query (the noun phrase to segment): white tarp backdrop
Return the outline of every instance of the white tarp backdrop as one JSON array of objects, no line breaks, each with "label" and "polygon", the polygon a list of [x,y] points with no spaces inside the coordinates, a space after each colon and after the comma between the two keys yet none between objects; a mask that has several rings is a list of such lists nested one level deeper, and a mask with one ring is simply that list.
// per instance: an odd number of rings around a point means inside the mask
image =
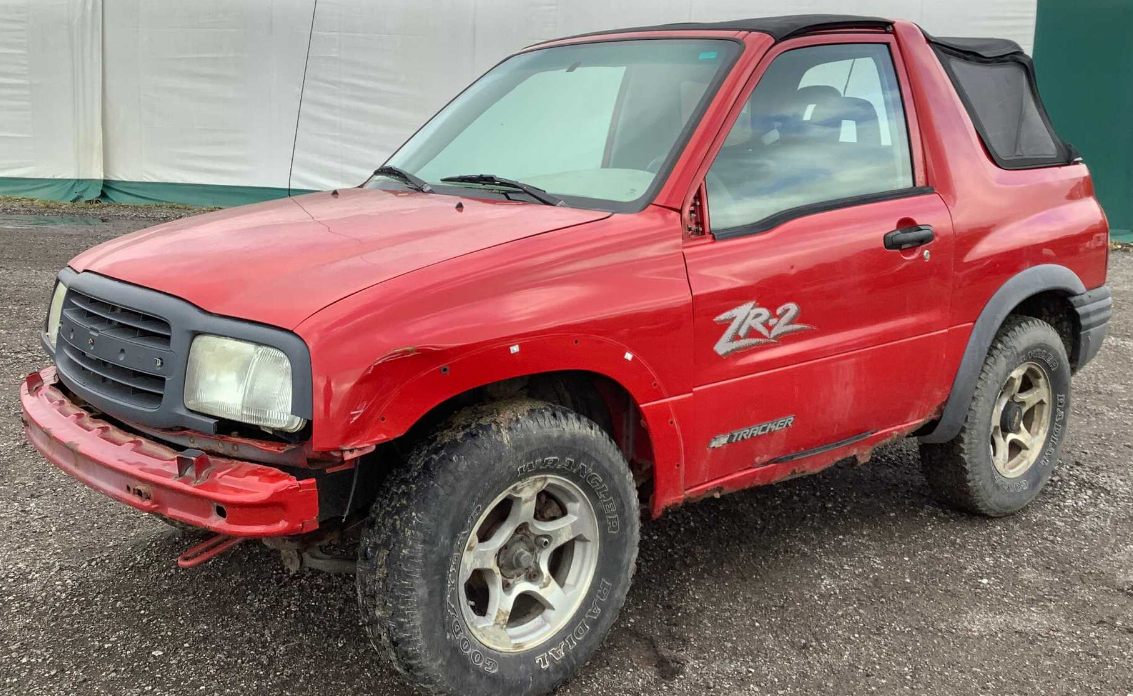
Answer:
[{"label": "white tarp backdrop", "polygon": [[[25,187],[28,194],[54,198],[51,182],[35,183],[36,178],[62,179],[85,182],[102,180],[104,161],[104,143],[102,117],[102,0],[0,0],[0,178],[31,179]],[[101,186],[87,186],[76,193],[81,197],[96,197]]]},{"label": "white tarp backdrop", "polygon": [[[855,13],[910,19],[938,35],[998,36],[1013,39],[1031,51],[1037,0],[855,0],[381,0],[254,0],[0,0],[0,193],[18,190],[20,179],[42,187],[66,182],[76,198],[104,194],[117,199],[152,198],[197,202],[211,186],[241,187],[231,200],[279,195],[279,189],[320,189],[357,184],[423,122],[466,84],[511,52],[537,41],[599,29],[658,23],[800,13]],[[169,188],[161,184],[205,185]]]}]

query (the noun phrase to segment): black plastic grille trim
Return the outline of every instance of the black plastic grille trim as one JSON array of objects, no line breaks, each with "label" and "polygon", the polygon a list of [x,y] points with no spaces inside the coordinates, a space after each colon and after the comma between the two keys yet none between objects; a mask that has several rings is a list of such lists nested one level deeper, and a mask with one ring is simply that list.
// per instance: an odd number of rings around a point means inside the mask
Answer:
[{"label": "black plastic grille trim", "polygon": [[140,408],[155,410],[160,407],[164,391],[165,380],[121,367],[82,352],[68,342],[62,342],[62,347],[78,371],[78,375],[73,375],[87,388],[119,400],[128,402]]},{"label": "black plastic grille trim", "polygon": [[291,360],[293,377],[292,414],[311,420],[313,407],[310,351],[302,339],[291,331],[236,318],[211,314],[180,298],[89,272],[78,273],[67,267],[57,277],[68,288],[55,346],[50,345],[46,331],[40,340],[56,364],[60,380],[72,393],[107,415],[136,425],[158,429],[180,429],[215,434],[220,423],[217,418],[187,410],[183,401],[187,357],[194,337],[205,333],[279,348]]},{"label": "black plastic grille trim", "polygon": [[162,348],[168,348],[170,344],[171,331],[169,323],[163,319],[81,294],[73,290],[69,290],[64,305],[64,311],[70,311],[69,316],[77,323],[87,328],[120,338]]},{"label": "black plastic grille trim", "polygon": [[[64,301],[63,312],[68,320],[67,328],[61,327],[57,341],[74,368],[71,377],[81,385],[92,391],[137,408],[151,411],[159,409],[162,403],[166,382],[165,377],[125,364],[117,364],[98,354],[93,348],[95,343],[87,341],[117,341],[159,349],[169,349],[171,340],[170,324],[166,320],[69,289]],[[121,348],[121,356],[126,357],[126,347]],[[79,328],[78,332],[72,330],[71,324]]]}]

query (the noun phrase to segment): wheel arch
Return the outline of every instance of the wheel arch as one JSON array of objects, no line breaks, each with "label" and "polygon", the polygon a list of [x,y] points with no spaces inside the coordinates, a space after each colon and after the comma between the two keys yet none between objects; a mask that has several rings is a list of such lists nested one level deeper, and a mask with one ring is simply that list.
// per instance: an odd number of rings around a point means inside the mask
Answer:
[{"label": "wheel arch", "polygon": [[[638,485],[641,500],[648,503],[653,496],[653,476],[658,455],[665,461],[675,456],[669,437],[654,438],[656,427],[676,427],[669,415],[661,422],[657,406],[643,408],[668,396],[654,371],[639,356],[614,342],[590,336],[558,336],[506,344],[457,357],[424,351],[407,360],[398,360],[411,376],[379,403],[359,395],[357,400],[370,403],[356,420],[350,446],[363,447],[373,443],[382,451],[403,453],[460,409],[523,396],[563,406],[597,423],[621,450]],[[359,390],[372,394],[374,385],[356,385]],[[408,363],[420,359],[424,364],[410,369]]]},{"label": "wheel arch", "polygon": [[925,427],[918,435],[921,441],[927,443],[942,443],[953,439],[961,429],[969,403],[973,397],[982,365],[996,334],[1008,316],[1018,314],[1035,317],[1051,323],[1062,337],[1073,366],[1080,352],[1081,328],[1072,298],[1087,292],[1080,278],[1071,269],[1055,264],[1044,264],[1026,269],[1009,279],[989,299],[974,324],[942,414],[936,422]]},{"label": "wheel arch", "polygon": [[401,439],[411,443],[425,437],[454,414],[462,410],[487,403],[525,397],[558,405],[580,414],[597,424],[611,439],[621,452],[637,485],[639,498],[648,505],[652,503],[655,465],[654,442],[646,423],[646,418],[640,406],[626,387],[604,374],[582,370],[560,370],[519,376],[485,384],[452,396],[437,404],[417,420]]},{"label": "wheel arch", "polygon": [[625,392],[639,406],[672,396],[655,370],[638,354],[627,346],[603,337],[577,334],[564,334],[517,340],[505,340],[471,350],[438,346],[421,346],[393,351],[377,359],[360,379],[354,382],[338,403],[339,409],[348,409],[351,415],[350,426],[341,438],[347,447],[359,447],[390,440],[405,434],[426,415],[442,404],[467,393],[510,380],[554,373],[586,373],[602,378]]},{"label": "wheel arch", "polygon": [[[460,410],[487,403],[521,397],[525,397],[558,405],[571,410],[595,422],[619,447],[628,461],[632,462],[634,455],[649,450],[648,431],[640,432],[641,408],[630,391],[616,380],[602,373],[584,370],[556,370],[515,376],[479,385],[453,395],[437,403],[418,418],[403,436],[412,439],[430,430]],[[643,434],[646,439],[643,444],[638,441]]]}]

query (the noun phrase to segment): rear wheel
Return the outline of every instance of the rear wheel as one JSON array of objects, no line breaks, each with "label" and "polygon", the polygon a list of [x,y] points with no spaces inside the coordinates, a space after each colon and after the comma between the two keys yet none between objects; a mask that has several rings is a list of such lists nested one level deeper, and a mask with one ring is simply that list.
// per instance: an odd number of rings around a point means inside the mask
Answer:
[{"label": "rear wheel", "polygon": [[923,472],[937,496],[946,503],[967,511],[995,517],[1014,513],[1031,502],[1043,488],[1057,464],[1065,434],[1070,398],[1070,368],[1062,340],[1052,326],[1035,318],[1010,316],[998,333],[985,360],[964,425],[955,439],[943,444],[920,444]]},{"label": "rear wheel", "polygon": [[548,692],[574,673],[596,649],[614,622],[629,587],[636,557],[639,526],[635,488],[626,463],[609,437],[596,424],[562,407],[525,399],[486,405],[462,411],[417,448],[403,469],[393,473],[376,502],[361,539],[357,583],[364,624],[374,644],[388,661],[410,679],[436,693],[470,696],[502,694],[531,695]]}]

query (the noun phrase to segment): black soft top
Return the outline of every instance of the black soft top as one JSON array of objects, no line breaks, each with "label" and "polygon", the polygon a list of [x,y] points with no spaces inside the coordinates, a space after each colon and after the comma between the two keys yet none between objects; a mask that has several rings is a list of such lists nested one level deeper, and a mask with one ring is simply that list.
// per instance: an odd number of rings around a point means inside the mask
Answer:
[{"label": "black soft top", "polygon": [[575,38],[633,32],[660,31],[696,31],[711,30],[759,32],[769,34],[777,41],[782,41],[790,37],[817,31],[847,29],[886,29],[892,26],[892,20],[877,17],[829,14],[807,14],[733,20],[714,22],[698,22],[676,23],[598,31],[563,38]]},{"label": "black soft top", "polygon": [[969,54],[988,59],[1002,58],[1015,54],[1023,54],[1022,48],[1012,40],[996,38],[942,37],[929,36],[926,31],[925,36],[931,43],[963,53]]},{"label": "black soft top", "polygon": [[925,32],[925,36],[952,82],[972,121],[973,125],[990,156],[999,167],[1006,169],[1023,169],[1070,164],[1080,157],[1078,151],[1059,137],[1055,131],[1039,95],[1032,61],[1013,40],[992,38],[934,37]]}]

